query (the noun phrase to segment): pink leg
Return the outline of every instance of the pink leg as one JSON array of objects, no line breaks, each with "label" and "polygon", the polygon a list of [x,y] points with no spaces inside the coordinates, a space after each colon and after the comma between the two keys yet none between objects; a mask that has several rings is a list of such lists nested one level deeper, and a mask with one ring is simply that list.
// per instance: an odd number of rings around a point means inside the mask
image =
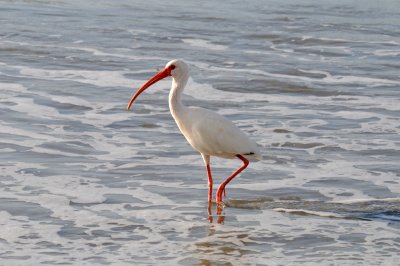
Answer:
[{"label": "pink leg", "polygon": [[208,190],[209,188],[208,195],[208,202],[211,202],[212,200],[212,196],[213,182],[211,172],[210,165],[208,164],[207,163],[206,167],[208,178]]},{"label": "pink leg", "polygon": [[248,166],[249,162],[246,158],[241,155],[236,155],[237,157],[243,161],[243,165],[238,169],[228,178],[222,183],[220,185],[217,191],[216,200],[218,202],[222,202],[222,195],[224,191],[225,193],[225,186],[242,171]]}]

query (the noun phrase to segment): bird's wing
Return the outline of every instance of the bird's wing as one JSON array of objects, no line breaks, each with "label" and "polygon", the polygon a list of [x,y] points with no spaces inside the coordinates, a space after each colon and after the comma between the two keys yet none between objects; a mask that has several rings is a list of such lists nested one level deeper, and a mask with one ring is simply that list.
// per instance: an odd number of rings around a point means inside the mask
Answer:
[{"label": "bird's wing", "polygon": [[193,146],[201,152],[206,154],[230,158],[238,154],[259,154],[256,144],[252,141],[237,127],[229,120],[219,114],[203,109],[196,109],[198,113],[194,115],[195,120],[192,127],[192,133],[195,139]]}]

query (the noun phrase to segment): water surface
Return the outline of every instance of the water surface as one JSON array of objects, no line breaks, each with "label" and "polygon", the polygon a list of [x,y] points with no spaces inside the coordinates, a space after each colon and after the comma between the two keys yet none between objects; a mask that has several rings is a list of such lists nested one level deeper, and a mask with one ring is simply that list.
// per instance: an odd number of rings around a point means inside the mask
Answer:
[{"label": "water surface", "polygon": [[[219,265],[396,265],[400,252],[400,136],[400,84],[399,71],[400,40],[399,1],[374,1],[262,1],[218,3],[214,1],[124,1],[0,1],[0,191],[0,258],[3,265],[70,265]],[[172,58],[182,58],[190,64],[192,77],[183,97],[186,104],[208,108],[228,117],[258,143],[265,159],[253,164],[227,187],[226,207],[218,216],[215,204],[211,206],[211,218],[207,210],[207,179],[201,158],[182,137],[169,113],[167,102],[170,80],[161,81],[142,95],[131,111],[124,110],[134,91]],[[220,182],[240,165],[240,161],[212,158],[212,165],[216,184]]]}]

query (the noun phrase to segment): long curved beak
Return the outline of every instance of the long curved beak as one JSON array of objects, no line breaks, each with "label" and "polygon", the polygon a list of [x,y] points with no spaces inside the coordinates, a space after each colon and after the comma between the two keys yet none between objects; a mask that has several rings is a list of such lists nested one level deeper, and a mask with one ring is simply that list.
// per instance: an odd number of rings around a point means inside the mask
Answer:
[{"label": "long curved beak", "polygon": [[159,72],[144,84],[133,96],[127,106],[127,110],[129,110],[131,106],[136,99],[142,92],[155,83],[171,75],[171,69],[169,68],[165,68]]}]

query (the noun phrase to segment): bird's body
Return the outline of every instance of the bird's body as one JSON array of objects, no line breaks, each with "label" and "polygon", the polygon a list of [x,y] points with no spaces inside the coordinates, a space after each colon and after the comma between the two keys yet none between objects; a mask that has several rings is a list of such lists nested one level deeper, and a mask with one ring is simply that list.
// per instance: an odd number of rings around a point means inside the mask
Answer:
[{"label": "bird's body", "polygon": [[246,135],[229,120],[222,116],[216,113],[206,109],[197,107],[185,107],[185,112],[183,112],[181,116],[173,116],[180,130],[192,147],[204,155],[215,156],[229,159],[233,159],[239,154],[249,158],[255,158],[260,159],[261,156],[255,143],[250,140]]},{"label": "bird's body", "polygon": [[171,113],[183,135],[193,148],[200,152],[206,165],[209,187],[209,201],[211,201],[212,195],[212,187],[213,183],[211,174],[210,161],[210,156],[215,156],[229,159],[238,158],[243,161],[243,165],[219,186],[216,199],[217,202],[222,202],[222,194],[225,190],[226,184],[244,169],[246,168],[249,162],[248,159],[254,158],[260,160],[262,157],[259,150],[254,142],[249,139],[244,133],[229,120],[222,116],[216,113],[206,109],[197,107],[188,107],[184,105],[181,100],[181,95],[189,77],[189,68],[182,60],[173,60],[168,63],[164,69],[157,74],[139,89],[133,97],[128,105],[128,110],[135,99],[147,88],[159,80],[172,75],[173,80],[171,90],[169,96],[169,106]]}]

